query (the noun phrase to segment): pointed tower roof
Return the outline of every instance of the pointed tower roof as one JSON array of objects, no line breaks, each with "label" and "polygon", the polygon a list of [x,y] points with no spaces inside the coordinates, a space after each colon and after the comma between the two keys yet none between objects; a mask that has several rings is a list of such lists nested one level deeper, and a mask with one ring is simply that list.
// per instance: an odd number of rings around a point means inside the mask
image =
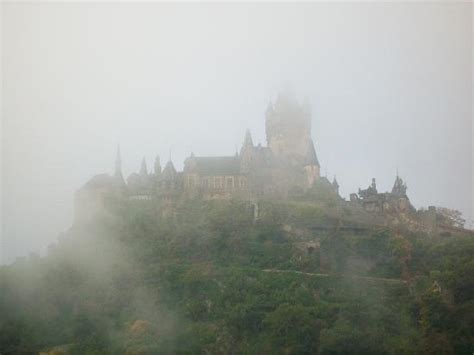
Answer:
[{"label": "pointed tower roof", "polygon": [[399,176],[397,171],[396,179],[395,180],[392,190],[392,194],[394,194],[400,196],[406,196],[406,192],[407,188],[406,184]]},{"label": "pointed tower roof", "polygon": [[141,164],[140,171],[140,175],[146,175],[148,174],[147,169],[147,167],[145,157],[143,157]]},{"label": "pointed tower roof", "polygon": [[160,158],[158,154],[155,159],[154,166],[154,173],[156,174],[160,174],[161,172],[161,167]]},{"label": "pointed tower roof", "polygon": [[117,148],[115,164],[114,178],[121,184],[125,184],[125,183],[122,172],[122,164],[121,155],[120,144],[118,144]]},{"label": "pointed tower roof", "polygon": [[247,128],[244,140],[244,144],[243,145],[244,147],[249,146],[253,147],[253,142],[249,128],[248,130]]},{"label": "pointed tower roof", "polygon": [[332,185],[335,187],[339,187],[339,185],[337,181],[335,174],[333,180]]},{"label": "pointed tower roof", "polygon": [[162,178],[165,180],[174,180],[174,179],[176,176],[177,172],[171,160],[169,160],[166,165],[164,169],[162,174]]},{"label": "pointed tower roof", "polygon": [[309,139],[308,145],[307,146],[307,150],[305,158],[305,163],[304,161],[305,166],[312,165],[316,166],[320,166],[319,163],[314,146],[312,139]]}]

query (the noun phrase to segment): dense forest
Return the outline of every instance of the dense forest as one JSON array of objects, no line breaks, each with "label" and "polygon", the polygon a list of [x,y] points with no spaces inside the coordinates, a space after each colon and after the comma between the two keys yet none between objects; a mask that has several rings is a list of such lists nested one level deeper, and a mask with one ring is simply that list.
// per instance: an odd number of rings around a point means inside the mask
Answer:
[{"label": "dense forest", "polygon": [[50,247],[45,257],[32,256],[0,268],[0,354],[7,354],[169,354],[192,353],[223,354],[243,353],[254,354],[389,354],[412,353],[443,354],[472,354],[474,350],[474,240],[473,236],[442,236],[378,226],[341,227],[343,219],[351,211],[338,211],[334,205],[322,206],[305,202],[261,201],[260,218],[254,222],[251,205],[242,201],[201,202],[192,200],[178,206],[172,214],[160,215],[153,204],[145,201],[117,207],[114,213],[80,225],[75,225]]}]

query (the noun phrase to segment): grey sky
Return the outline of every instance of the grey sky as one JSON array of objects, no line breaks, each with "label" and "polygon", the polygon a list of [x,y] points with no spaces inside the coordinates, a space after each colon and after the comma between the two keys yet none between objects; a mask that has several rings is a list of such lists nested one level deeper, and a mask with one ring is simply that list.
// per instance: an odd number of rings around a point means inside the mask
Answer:
[{"label": "grey sky", "polygon": [[440,205],[462,210],[467,219],[472,219],[472,3],[345,3],[262,4],[68,3],[14,3],[2,2],[2,124],[2,204],[3,262],[11,262],[16,256],[43,251],[72,221],[72,193],[96,173],[112,172],[116,145],[121,143],[125,176],[138,169],[144,154],[150,166],[157,153],[165,164],[171,147],[173,161],[179,167],[192,150],[197,155],[218,155],[233,154],[242,141],[246,127],[252,130],[254,141],[264,143],[264,112],[267,104],[287,82],[301,99],[306,95],[312,104],[313,136],[323,173],[336,174],[344,197],[376,178],[381,192],[391,188],[397,167],[408,185],[408,193],[415,206]]}]

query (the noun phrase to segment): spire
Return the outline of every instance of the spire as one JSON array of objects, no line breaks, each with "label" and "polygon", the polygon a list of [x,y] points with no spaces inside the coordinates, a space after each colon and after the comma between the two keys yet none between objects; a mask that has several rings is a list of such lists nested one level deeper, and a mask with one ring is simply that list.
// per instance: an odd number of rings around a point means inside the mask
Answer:
[{"label": "spire", "polygon": [[376,185],[376,179],[374,178],[372,178],[372,180],[371,184],[368,189],[369,190],[374,193],[376,194],[378,193]]},{"label": "spire", "polygon": [[336,175],[334,175],[333,181],[332,183],[334,190],[337,193],[335,194],[339,194],[339,185],[336,178]]},{"label": "spire", "polygon": [[161,169],[160,158],[158,154],[155,159],[154,166],[154,171],[155,175],[159,175],[161,173]]},{"label": "spire", "polygon": [[406,195],[407,186],[402,179],[402,178],[399,177],[398,172],[398,168],[396,177],[392,190],[392,194],[403,197],[407,196]]},{"label": "spire", "polygon": [[249,146],[253,147],[253,143],[250,131],[251,130],[247,129],[246,132],[243,146],[245,147]]},{"label": "spire", "polygon": [[240,156],[241,164],[240,168],[241,172],[246,173],[248,173],[253,163],[254,155],[254,147],[250,131],[248,128],[246,131],[244,142],[240,152]]},{"label": "spire", "polygon": [[309,139],[307,146],[307,151],[306,153],[304,165],[307,166],[311,166],[309,165],[316,166],[320,166],[319,163],[314,146],[312,139]]},{"label": "spire", "polygon": [[114,176],[119,182],[123,182],[124,184],[124,181],[122,173],[122,164],[121,155],[120,144],[118,144],[117,148],[115,164],[115,169]]},{"label": "spire", "polygon": [[176,176],[177,172],[171,160],[169,160],[166,165],[163,171],[163,179],[166,180],[174,180],[175,176]]},{"label": "spire", "polygon": [[141,163],[140,174],[141,175],[146,175],[148,174],[147,169],[147,167],[145,158],[144,156]]}]

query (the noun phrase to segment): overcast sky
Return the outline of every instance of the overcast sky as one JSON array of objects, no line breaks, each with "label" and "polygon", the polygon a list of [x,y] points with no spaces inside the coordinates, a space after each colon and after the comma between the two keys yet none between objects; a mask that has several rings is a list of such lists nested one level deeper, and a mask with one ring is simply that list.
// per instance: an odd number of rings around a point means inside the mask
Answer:
[{"label": "overcast sky", "polygon": [[397,168],[408,185],[408,194],[415,206],[439,205],[462,210],[467,219],[472,219],[473,202],[472,175],[472,7],[470,3],[349,3],[259,4],[69,3],[14,3],[2,2],[2,124],[2,262],[9,263],[17,256],[44,251],[72,222],[72,194],[96,173],[112,173],[117,143],[121,144],[125,177],[138,169],[143,155],[150,165],[158,153],[165,164],[170,152],[175,165],[180,168],[185,157],[193,151],[197,155],[231,155],[242,142],[246,127],[250,128],[255,142],[265,143],[264,114],[268,101],[274,99],[278,91],[289,84],[300,99],[308,97],[312,106],[313,137],[323,174],[337,175],[343,197],[369,184],[372,177],[377,179],[379,191],[391,190]]}]

